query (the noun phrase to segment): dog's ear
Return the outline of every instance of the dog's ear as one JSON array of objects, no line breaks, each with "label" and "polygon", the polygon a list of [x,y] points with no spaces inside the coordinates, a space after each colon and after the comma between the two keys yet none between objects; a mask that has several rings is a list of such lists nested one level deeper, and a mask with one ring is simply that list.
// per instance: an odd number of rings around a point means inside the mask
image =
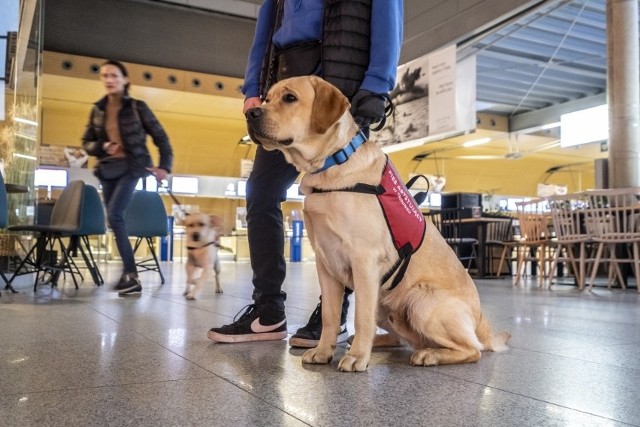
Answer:
[{"label": "dog's ear", "polygon": [[221,229],[223,226],[223,221],[221,217],[216,215],[209,215],[210,226],[214,228],[216,228]]},{"label": "dog's ear", "polygon": [[315,95],[311,117],[311,130],[318,134],[323,134],[349,109],[349,101],[336,87],[318,77],[310,77],[312,86],[314,87]]}]

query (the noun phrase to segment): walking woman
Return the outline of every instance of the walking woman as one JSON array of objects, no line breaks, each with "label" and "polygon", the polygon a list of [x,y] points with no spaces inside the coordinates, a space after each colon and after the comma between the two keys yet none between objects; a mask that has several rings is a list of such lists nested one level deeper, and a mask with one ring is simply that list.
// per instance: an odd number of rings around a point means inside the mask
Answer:
[{"label": "walking woman", "polygon": [[[117,247],[123,262],[123,273],[115,288],[121,296],[140,294],[142,288],[138,275],[132,247],[129,240],[124,219],[124,213],[139,179],[153,174],[158,181],[164,180],[171,171],[173,153],[167,134],[148,106],[143,101],[130,98],[128,91],[130,84],[127,70],[123,64],[110,59],[100,66],[100,79],[104,86],[106,95],[94,104],[82,141],[87,153],[98,158],[95,174],[100,180],[109,223],[114,234]],[[155,168],[146,143],[147,135],[151,136],[154,144],[158,147],[160,156],[159,165]]]}]

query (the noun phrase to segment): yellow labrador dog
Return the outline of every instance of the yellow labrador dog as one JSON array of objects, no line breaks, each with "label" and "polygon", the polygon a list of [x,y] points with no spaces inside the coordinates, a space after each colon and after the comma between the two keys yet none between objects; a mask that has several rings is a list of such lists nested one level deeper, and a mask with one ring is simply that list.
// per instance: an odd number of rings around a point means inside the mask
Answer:
[{"label": "yellow labrador dog", "polygon": [[[510,334],[504,332],[494,335],[490,324],[481,311],[479,297],[474,283],[449,246],[430,222],[425,222],[424,239],[412,256],[401,279],[394,288],[390,289],[398,272],[388,275],[399,262],[399,252],[395,245],[376,196],[351,190],[358,186],[379,186],[387,157],[375,143],[364,140],[355,148],[351,147],[360,131],[349,112],[349,102],[335,87],[316,77],[297,77],[281,81],[272,87],[263,105],[246,111],[249,132],[253,140],[268,150],[281,150],[289,163],[305,174],[301,182],[301,188],[306,197],[304,204],[305,223],[315,252],[322,297],[322,321],[324,325],[318,347],[305,351],[302,363],[325,364],[332,360],[336,345],[344,286],[355,290],[355,335],[350,348],[338,364],[341,371],[365,371],[368,365],[373,345],[406,341],[415,349],[409,362],[414,365],[432,365],[477,362],[483,350],[504,351]],[[376,323],[390,333],[376,337]],[[327,168],[327,162],[340,158]]]},{"label": "yellow labrador dog", "polygon": [[[188,214],[183,221],[187,239],[187,260],[186,264],[187,280],[186,288],[184,294],[187,299],[191,300],[195,299],[200,293],[205,283],[213,277],[215,281],[215,293],[222,293],[223,289],[219,280],[220,266],[218,255],[219,239],[222,226],[222,219],[215,215],[209,215],[202,213]],[[199,269],[201,274],[196,275]]]}]

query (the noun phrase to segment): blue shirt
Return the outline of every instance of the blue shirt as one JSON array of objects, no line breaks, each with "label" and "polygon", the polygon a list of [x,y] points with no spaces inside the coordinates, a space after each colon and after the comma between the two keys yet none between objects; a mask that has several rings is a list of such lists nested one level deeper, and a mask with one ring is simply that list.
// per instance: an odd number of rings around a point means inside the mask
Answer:
[{"label": "blue shirt", "polygon": [[[370,63],[360,88],[375,93],[388,93],[394,88],[403,32],[403,0],[372,0]],[[324,0],[285,0],[281,27],[273,36],[273,42],[276,48],[281,49],[301,42],[321,39],[324,11]],[[265,0],[259,12],[253,44],[249,56],[242,90],[246,98],[260,96],[260,74],[273,24],[272,20],[278,0]]]}]

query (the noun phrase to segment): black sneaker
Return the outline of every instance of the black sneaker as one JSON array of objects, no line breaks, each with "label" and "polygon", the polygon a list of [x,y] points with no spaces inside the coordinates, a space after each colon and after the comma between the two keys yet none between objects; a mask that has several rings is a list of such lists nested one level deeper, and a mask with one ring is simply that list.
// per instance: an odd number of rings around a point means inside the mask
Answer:
[{"label": "black sneaker", "polygon": [[124,273],[119,280],[119,282],[115,285],[114,290],[119,291],[125,290],[133,286],[136,284],[140,284],[137,273]]},{"label": "black sneaker", "polygon": [[214,341],[228,343],[233,343],[257,341],[282,340],[287,337],[287,329],[285,313],[270,309],[263,305],[250,304],[241,310],[245,310],[238,320],[235,316],[233,323],[217,328],[212,328],[208,333],[208,338]]},{"label": "black sneaker", "polygon": [[[307,325],[298,329],[296,333],[288,340],[291,347],[312,348],[317,347],[322,330],[321,302],[319,303],[311,315]],[[346,322],[341,325],[337,339],[337,343],[341,343],[346,341],[348,337]]]},{"label": "black sneaker", "polygon": [[115,287],[115,288],[120,296],[137,295],[141,293],[142,289],[141,283],[139,279],[136,274],[129,273],[122,276],[119,282]]}]

